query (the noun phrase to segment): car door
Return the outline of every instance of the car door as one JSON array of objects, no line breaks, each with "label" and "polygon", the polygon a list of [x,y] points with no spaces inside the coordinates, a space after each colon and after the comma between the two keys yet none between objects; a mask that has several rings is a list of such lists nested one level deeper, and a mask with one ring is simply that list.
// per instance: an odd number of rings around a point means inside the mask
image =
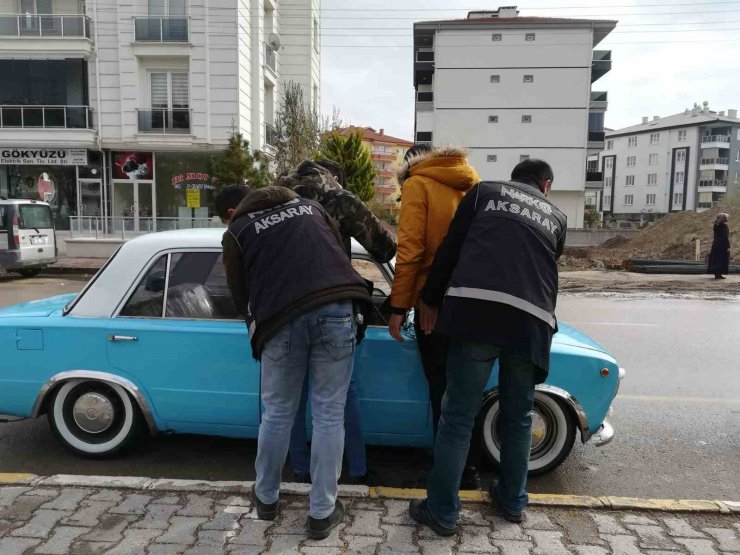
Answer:
[{"label": "car door", "polygon": [[230,433],[228,427],[246,427],[256,431],[259,421],[259,367],[252,357],[245,323],[233,307],[227,286],[220,250],[168,252],[153,260],[109,327],[109,359],[112,366],[137,377],[148,392],[158,416],[166,421],[169,429],[180,432],[217,433],[223,435],[252,435],[236,428]]}]

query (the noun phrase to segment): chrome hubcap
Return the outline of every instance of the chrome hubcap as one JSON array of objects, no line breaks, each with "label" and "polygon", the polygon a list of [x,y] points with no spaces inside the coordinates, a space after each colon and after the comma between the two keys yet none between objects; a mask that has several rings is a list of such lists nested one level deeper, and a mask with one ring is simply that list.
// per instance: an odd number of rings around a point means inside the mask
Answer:
[{"label": "chrome hubcap", "polygon": [[547,438],[547,422],[540,413],[535,410],[532,414],[532,426],[531,430],[532,440],[532,450],[538,449]]},{"label": "chrome hubcap", "polygon": [[88,433],[95,434],[101,433],[107,430],[113,422],[115,412],[113,405],[109,399],[99,393],[89,392],[79,397],[73,407],[73,417],[75,422],[79,428]]}]

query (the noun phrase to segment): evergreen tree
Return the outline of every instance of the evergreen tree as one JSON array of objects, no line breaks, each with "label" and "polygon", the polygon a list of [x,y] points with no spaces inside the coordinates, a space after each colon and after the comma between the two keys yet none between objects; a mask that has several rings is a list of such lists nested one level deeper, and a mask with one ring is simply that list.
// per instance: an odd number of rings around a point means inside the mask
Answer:
[{"label": "evergreen tree", "polygon": [[361,132],[353,133],[346,137],[334,132],[327,137],[322,147],[321,157],[333,160],[342,164],[346,172],[347,188],[358,196],[362,201],[367,202],[373,199],[375,195],[375,187],[374,182],[376,174],[372,164],[371,152],[362,144],[362,136]]},{"label": "evergreen tree", "polygon": [[218,187],[233,184],[245,184],[253,188],[261,188],[270,184],[272,180],[269,168],[269,162],[266,156],[260,151],[252,151],[248,141],[244,139],[241,133],[233,129],[226,149],[213,156],[212,161],[212,182]]}]

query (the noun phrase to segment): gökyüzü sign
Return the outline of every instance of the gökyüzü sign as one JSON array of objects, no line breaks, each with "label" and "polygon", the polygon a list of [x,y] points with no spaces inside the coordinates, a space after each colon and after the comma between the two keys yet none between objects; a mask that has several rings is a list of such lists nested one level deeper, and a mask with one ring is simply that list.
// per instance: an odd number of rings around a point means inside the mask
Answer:
[{"label": "g\u00f6ky\u00fcz\u00fc sign", "polygon": [[67,166],[86,166],[88,161],[86,149],[59,149],[37,148],[0,148],[0,164],[5,165],[44,165]]}]

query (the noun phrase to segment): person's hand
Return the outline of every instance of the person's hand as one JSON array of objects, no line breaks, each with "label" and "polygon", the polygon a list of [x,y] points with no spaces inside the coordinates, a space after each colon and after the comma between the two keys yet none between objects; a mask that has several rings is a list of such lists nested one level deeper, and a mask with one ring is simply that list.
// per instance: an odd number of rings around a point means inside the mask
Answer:
[{"label": "person's hand", "polygon": [[406,316],[402,314],[392,314],[389,320],[389,331],[391,336],[398,342],[403,343],[404,339],[401,333],[401,328],[405,320]]},{"label": "person's hand", "polygon": [[420,301],[420,326],[423,332],[428,335],[432,333],[436,327],[439,311],[439,309],[428,305],[422,301]]}]

